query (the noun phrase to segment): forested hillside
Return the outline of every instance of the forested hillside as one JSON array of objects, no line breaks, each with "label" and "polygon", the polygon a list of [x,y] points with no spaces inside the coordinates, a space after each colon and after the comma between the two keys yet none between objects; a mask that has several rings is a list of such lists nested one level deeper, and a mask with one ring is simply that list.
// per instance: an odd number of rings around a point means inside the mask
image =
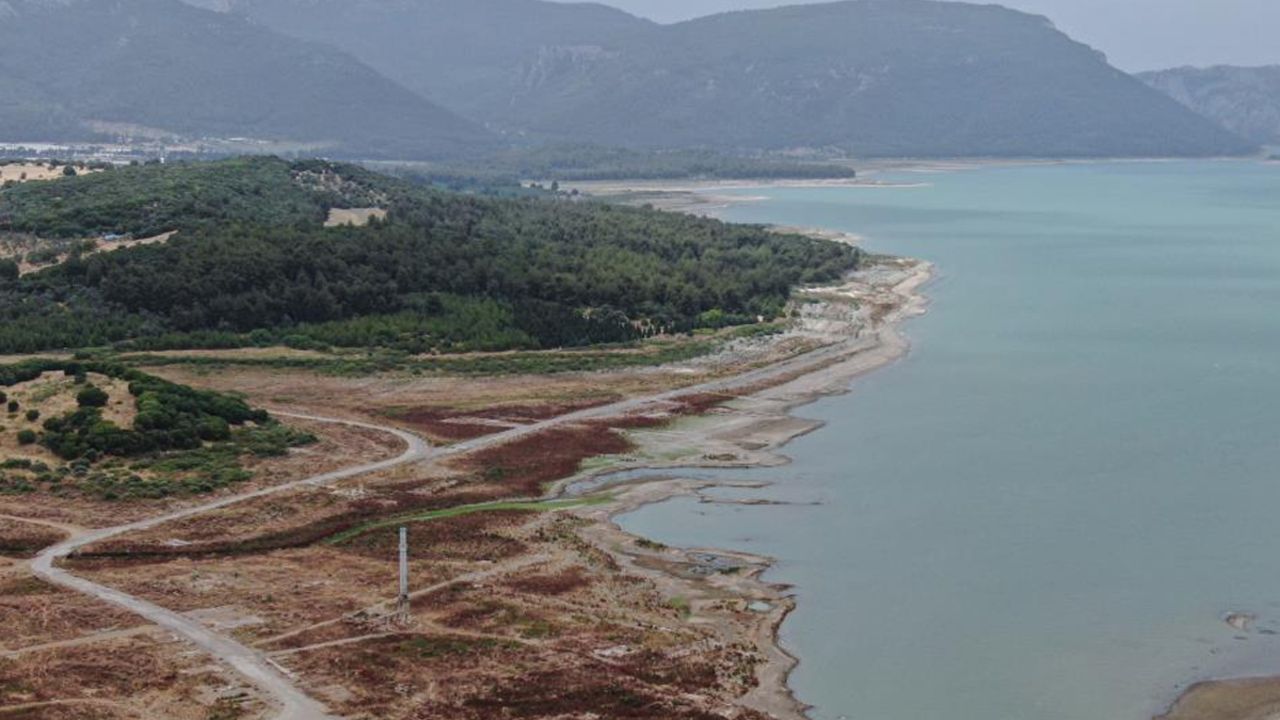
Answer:
[{"label": "forested hillside", "polygon": [[[557,347],[632,340],[658,332],[753,321],[779,315],[796,284],[832,280],[856,265],[858,252],[844,245],[716,221],[567,199],[495,199],[445,193],[383,177],[352,166],[255,158],[204,164],[132,167],[45,183],[30,183],[0,191],[0,214],[13,229],[41,236],[91,236],[107,232],[140,235],[179,229],[169,242],[72,257],[56,267],[17,278],[0,271],[0,321],[0,353],[83,347],[130,341],[136,347],[221,346],[282,341],[343,346],[385,346],[414,351]],[[388,216],[364,226],[324,227],[331,207],[385,207]]]},{"label": "forested hillside", "polygon": [[402,85],[474,119],[489,116],[491,108],[509,103],[514,82],[529,60],[545,50],[577,47],[586,52],[610,48],[620,40],[633,41],[659,26],[602,4],[545,2],[540,0],[261,0],[187,0],[192,4],[245,17],[283,33],[343,48]]},{"label": "forested hillside", "polygon": [[926,0],[862,0],[729,13],[671,25],[656,25],[601,6],[525,0],[355,0],[192,0],[243,15],[279,31],[340,46],[409,87],[520,142],[580,142],[650,148],[708,147],[725,150],[810,148],[868,156],[1206,156],[1249,153],[1253,144],[1183,107],[1107,63],[1105,56],[1057,31],[1048,19],[996,6]]},{"label": "forested hillside", "polygon": [[310,154],[368,157],[439,158],[492,149],[497,140],[484,130],[399,85],[344,52],[333,47],[287,37],[237,17],[198,9],[176,0],[7,0],[0,2],[0,141],[48,142],[105,139],[120,136],[193,142],[233,138],[280,143]]},{"label": "forested hillside", "polygon": [[1209,68],[1186,67],[1141,74],[1141,79],[1191,109],[1260,144],[1280,145],[1280,66],[1256,67],[1217,66]]},{"label": "forested hillside", "polygon": [[829,162],[808,162],[799,159],[766,155],[737,155],[709,150],[634,150],[618,147],[576,144],[554,144],[530,148],[514,148],[479,158],[429,165],[428,172],[443,176],[484,178],[514,182],[528,179],[566,181],[668,179],[847,179],[856,177],[856,171],[847,165]]}]

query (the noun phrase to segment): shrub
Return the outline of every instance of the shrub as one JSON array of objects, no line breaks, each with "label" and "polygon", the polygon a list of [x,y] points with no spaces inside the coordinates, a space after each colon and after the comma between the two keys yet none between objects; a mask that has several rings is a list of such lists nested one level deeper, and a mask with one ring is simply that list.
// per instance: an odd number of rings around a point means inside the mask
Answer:
[{"label": "shrub", "polygon": [[18,401],[14,400],[9,400],[7,406],[8,412],[12,413],[16,413],[20,409],[20,405]]},{"label": "shrub", "polygon": [[40,411],[33,409],[31,409],[26,412],[26,417],[27,421],[32,422],[36,422],[40,417]]},{"label": "shrub", "polygon": [[100,408],[106,406],[109,400],[109,396],[106,392],[95,386],[88,386],[81,390],[77,395],[77,402],[79,406],[83,408],[92,407]]},{"label": "shrub", "polygon": [[38,440],[36,433],[29,429],[25,429],[18,432],[17,437],[19,444],[24,446],[33,444]]}]

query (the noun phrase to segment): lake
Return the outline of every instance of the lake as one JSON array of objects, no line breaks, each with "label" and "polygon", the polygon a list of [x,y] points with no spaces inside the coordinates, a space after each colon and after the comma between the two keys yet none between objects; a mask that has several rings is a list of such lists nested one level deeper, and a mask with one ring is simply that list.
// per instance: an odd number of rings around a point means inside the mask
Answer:
[{"label": "lake", "polygon": [[[1280,545],[1280,165],[1241,161],[1083,164],[986,168],[959,172],[893,172],[875,178],[913,187],[752,188],[741,195],[768,197],[725,210],[728,220],[830,228],[861,234],[871,250],[929,259],[939,267],[930,314],[905,326],[914,348],[908,359],[857,381],[853,393],[807,406],[798,414],[827,421],[826,427],[788,446],[789,467],[729,473],[735,478],[774,482],[751,496],[793,503],[781,506],[707,505],[679,498],[621,518],[626,529],[675,545],[734,547],[778,558],[767,579],[795,585],[800,607],[784,625],[784,645],[802,659],[792,686],[821,720],[1139,720],[1160,712],[1190,680],[1280,671]],[[1260,620],[1248,633],[1235,630],[1222,620],[1231,611],[1255,613]]]}]

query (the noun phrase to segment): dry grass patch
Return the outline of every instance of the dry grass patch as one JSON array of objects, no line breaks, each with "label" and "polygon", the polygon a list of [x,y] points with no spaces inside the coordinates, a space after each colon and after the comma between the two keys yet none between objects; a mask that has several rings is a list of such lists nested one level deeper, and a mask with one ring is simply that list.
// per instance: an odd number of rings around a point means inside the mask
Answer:
[{"label": "dry grass patch", "polygon": [[[27,654],[15,659],[0,658],[0,718],[160,718],[168,720],[208,720],[213,717],[248,718],[262,717],[267,706],[236,688],[237,680],[224,673],[201,653],[193,653],[186,646],[169,641],[142,636],[112,640],[73,648]],[[228,703],[220,700],[220,695],[242,695],[240,700]],[[229,715],[214,715],[215,710],[234,711]]]},{"label": "dry grass patch", "polygon": [[0,516],[0,555],[23,557],[29,557],[44,548],[57,543],[66,537],[66,533],[44,526],[12,520]]},{"label": "dry grass patch", "polygon": [[[11,181],[17,183],[53,180],[64,177],[67,166],[62,164],[50,166],[48,163],[18,162],[16,163],[0,164],[0,184]],[[89,174],[101,171],[100,170],[79,166],[73,166],[77,174]]]},{"label": "dry grass patch", "polygon": [[5,629],[0,638],[0,649],[7,651],[90,636],[101,632],[137,625],[139,621],[130,614],[81,595],[48,584],[26,573],[0,578],[0,626]]},{"label": "dry grass patch", "polygon": [[[82,560],[72,563],[76,573],[99,583],[118,588],[178,612],[206,614],[210,609],[220,609],[216,618],[202,619],[207,625],[220,626],[250,644],[320,622],[338,619],[396,596],[397,573],[394,557],[379,561],[358,557],[323,546],[246,556],[171,559],[163,562],[135,563],[118,560]],[[426,563],[414,565],[415,578],[427,583],[448,579]]]},{"label": "dry grass patch", "polygon": [[384,220],[389,212],[383,208],[351,208],[345,209],[331,208],[324,227],[353,226],[358,227],[368,225],[372,219]]},{"label": "dry grass patch", "polygon": [[[213,371],[200,367],[172,365],[147,368],[147,372],[177,383],[218,391],[243,393],[254,406],[294,407],[333,416],[349,416],[384,421],[398,413],[419,408],[461,416],[476,416],[496,410],[513,420],[540,419],[563,407],[581,408],[654,393],[689,383],[697,377],[663,371],[643,370],[528,376],[461,377],[455,376],[416,376],[396,373],[361,377],[338,377],[301,369],[230,366]],[[242,351],[209,351],[210,355],[249,353],[258,358],[271,356],[267,351],[255,349]]]}]

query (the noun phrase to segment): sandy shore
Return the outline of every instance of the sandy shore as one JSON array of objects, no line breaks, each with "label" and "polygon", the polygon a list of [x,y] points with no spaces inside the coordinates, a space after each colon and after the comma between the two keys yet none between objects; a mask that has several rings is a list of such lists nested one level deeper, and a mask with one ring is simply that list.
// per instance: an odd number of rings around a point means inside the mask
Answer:
[{"label": "sandy shore", "polygon": [[[686,420],[659,431],[636,431],[631,436],[641,450],[631,462],[562,481],[557,492],[586,483],[607,485],[610,472],[698,467],[737,468],[780,465],[790,461],[779,452],[789,442],[822,426],[819,422],[794,417],[793,410],[827,396],[849,392],[852,380],[904,357],[911,346],[901,330],[902,321],[926,313],[928,302],[921,290],[935,273],[932,264],[904,259],[875,269],[851,285],[814,291],[829,294],[848,293],[851,299],[888,310],[870,315],[846,354],[765,387],[750,388],[709,415]],[[781,646],[778,630],[797,604],[788,587],[765,582],[760,577],[773,565],[774,559],[715,548],[669,548],[625,533],[614,519],[646,505],[689,494],[710,501],[702,492],[710,488],[736,485],[671,477],[636,481],[610,486],[612,501],[576,511],[591,523],[585,536],[621,566],[654,582],[667,596],[688,599],[690,620],[709,629],[726,644],[749,644],[758,655],[756,686],[739,700],[740,705],[781,720],[805,720],[807,708],[789,689],[788,678],[800,661]],[[711,557],[733,565],[735,572],[691,576],[688,570]]]},{"label": "sandy shore", "polygon": [[[565,187],[593,196],[636,206],[648,206],[661,210],[705,216],[716,216],[720,211],[735,205],[756,202],[767,199],[761,196],[725,193],[737,191],[771,188],[847,188],[868,190],[919,187],[927,183],[892,183],[880,181],[869,175],[865,177],[842,179],[731,181],[595,181],[571,183]],[[813,229],[817,233],[826,231]]]},{"label": "sandy shore", "polygon": [[1156,720],[1272,720],[1280,716],[1280,678],[1251,678],[1245,679],[1215,681],[1198,683],[1189,688],[1164,715],[1159,716]]},{"label": "sandy shore", "polygon": [[[1176,163],[1177,159],[1143,158],[1055,159],[1017,158],[961,158],[950,160],[891,159],[875,159],[857,162],[857,178],[777,180],[634,180],[585,181],[566,183],[565,188],[627,204],[651,206],[658,209],[714,217],[721,211],[734,205],[760,201],[764,198],[735,191],[771,188],[812,188],[899,189],[929,186],[927,176],[931,174],[960,172],[988,168],[1048,166],[1055,165],[1124,164]],[[920,175],[919,181],[888,181],[880,179],[885,173]],[[1228,161],[1239,159],[1223,158]]]},{"label": "sandy shore", "polygon": [[1273,720],[1280,717],[1280,677],[1251,678],[1207,681],[1194,684],[1184,692],[1165,713],[1154,720]]}]

